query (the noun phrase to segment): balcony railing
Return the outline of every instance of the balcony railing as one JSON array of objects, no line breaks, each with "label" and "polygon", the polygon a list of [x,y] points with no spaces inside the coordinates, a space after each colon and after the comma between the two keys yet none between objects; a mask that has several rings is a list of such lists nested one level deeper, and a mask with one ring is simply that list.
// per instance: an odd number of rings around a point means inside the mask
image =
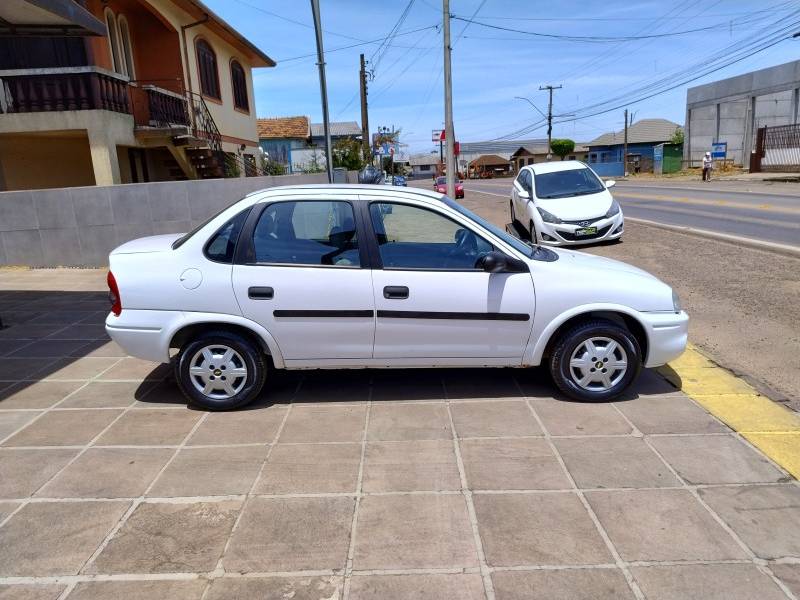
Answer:
[{"label": "balcony railing", "polygon": [[79,110],[105,110],[127,114],[132,113],[128,93],[128,81],[126,77],[95,67],[72,67],[53,69],[33,69],[0,71],[0,113],[22,113]]},{"label": "balcony railing", "polygon": [[182,83],[178,80],[164,80],[164,82],[142,81],[132,81],[130,88],[135,124],[140,127],[168,128],[178,126],[186,127],[190,125],[190,116],[188,102],[184,95],[158,85],[169,85],[178,89],[182,90]]}]

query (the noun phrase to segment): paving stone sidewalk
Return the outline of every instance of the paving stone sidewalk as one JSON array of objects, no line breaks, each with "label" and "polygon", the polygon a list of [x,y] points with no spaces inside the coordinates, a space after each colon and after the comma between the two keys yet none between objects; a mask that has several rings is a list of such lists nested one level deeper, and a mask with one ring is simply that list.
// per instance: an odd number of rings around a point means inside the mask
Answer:
[{"label": "paving stone sidewalk", "polygon": [[427,370],[276,373],[257,404],[229,414],[187,409],[167,367],[127,357],[105,335],[102,324],[107,309],[102,272],[74,270],[0,271],[0,314],[9,327],[0,331],[0,600],[112,599],[229,600],[265,598],[381,600],[409,598],[476,599],[774,599],[800,597],[800,489],[797,482],[654,372],[645,372],[628,398],[611,404],[578,404],[559,398],[542,370]]}]

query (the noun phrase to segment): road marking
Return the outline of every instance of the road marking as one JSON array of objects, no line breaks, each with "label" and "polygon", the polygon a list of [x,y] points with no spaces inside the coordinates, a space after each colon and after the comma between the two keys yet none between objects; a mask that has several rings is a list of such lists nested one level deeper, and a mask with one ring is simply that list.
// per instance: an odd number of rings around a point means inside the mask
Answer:
[{"label": "road marking", "polygon": [[768,457],[796,478],[800,478],[800,415],[760,394],[743,380],[706,358],[693,344],[689,344],[684,354],[667,365],[657,369],[659,373],[694,400],[710,413],[725,423]]},{"label": "road marking", "polygon": [[681,196],[681,197],[663,195],[630,193],[619,189],[612,192],[615,197],[658,201],[667,202],[676,202],[707,206],[723,206],[729,208],[735,208],[747,210],[759,211],[778,212],[788,214],[800,214],[800,209],[792,207],[780,207],[769,204],[752,204],[744,202],[738,202],[722,199],[707,199]]},{"label": "road marking", "polygon": [[630,222],[637,223],[697,236],[734,243],[758,249],[777,252],[794,257],[800,257],[800,246],[759,240],[752,238],[708,230],[699,228],[663,223],[647,219],[625,216],[625,220]]},{"label": "road marking", "polygon": [[800,229],[800,222],[788,221],[786,217],[781,218],[778,214],[774,214],[774,218],[769,219],[752,216],[748,216],[734,215],[693,208],[685,207],[668,206],[663,204],[659,205],[648,204],[640,201],[623,199],[622,204],[623,209],[632,208],[661,212],[667,212],[686,215],[698,216],[715,219],[719,221],[727,221],[738,222],[748,224],[759,224],[774,227],[780,227],[786,229]]}]

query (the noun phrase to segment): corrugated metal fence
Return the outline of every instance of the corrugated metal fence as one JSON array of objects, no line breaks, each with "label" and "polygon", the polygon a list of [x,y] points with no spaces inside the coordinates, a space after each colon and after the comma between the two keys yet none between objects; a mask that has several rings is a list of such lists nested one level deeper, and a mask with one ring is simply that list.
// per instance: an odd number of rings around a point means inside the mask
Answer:
[{"label": "corrugated metal fence", "polygon": [[800,124],[769,127],[762,127],[757,130],[755,148],[751,157],[750,172],[768,171],[777,172],[800,172]]}]

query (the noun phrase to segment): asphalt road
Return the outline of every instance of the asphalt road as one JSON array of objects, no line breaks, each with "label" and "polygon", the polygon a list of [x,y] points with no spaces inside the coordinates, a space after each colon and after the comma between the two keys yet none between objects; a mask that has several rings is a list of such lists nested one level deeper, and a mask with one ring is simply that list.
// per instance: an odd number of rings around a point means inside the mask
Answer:
[{"label": "asphalt road", "polygon": [[[686,226],[777,243],[800,246],[800,185],[794,184],[777,185],[745,184],[738,182],[711,182],[706,184],[686,182],[671,184],[660,183],[618,182],[612,193],[622,206],[625,216],[681,226]],[[465,181],[465,189],[510,198],[511,178],[497,180]]]}]

